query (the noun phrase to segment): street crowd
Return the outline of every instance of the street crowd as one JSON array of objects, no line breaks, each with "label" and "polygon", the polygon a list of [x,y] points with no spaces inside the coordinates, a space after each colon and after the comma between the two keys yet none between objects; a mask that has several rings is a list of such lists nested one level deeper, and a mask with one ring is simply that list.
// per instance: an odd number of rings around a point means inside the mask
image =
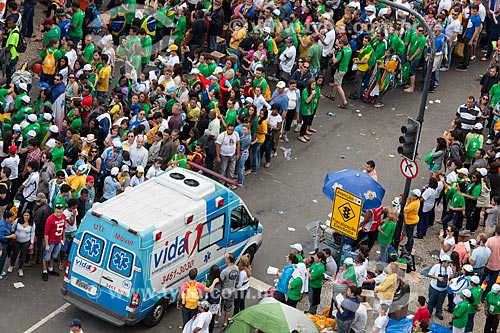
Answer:
[{"label": "street crowd", "polygon": [[[500,56],[500,8],[494,0],[484,4],[480,0],[396,1],[401,5],[419,12],[433,31],[431,37],[417,17],[374,0],[252,1],[155,0],[142,4],[132,0],[114,0],[106,4],[89,0],[49,2],[43,22],[34,22],[35,8],[46,8],[35,0],[25,0],[23,4],[7,2],[0,62],[7,81],[0,91],[2,139],[0,143],[0,245],[0,279],[10,272],[24,277],[24,267],[42,264],[43,281],[63,270],[77,227],[94,202],[103,202],[152,178],[170,167],[188,168],[216,178],[232,189],[246,185],[245,178],[270,167],[282,144],[294,139],[306,144],[315,139],[314,121],[321,99],[339,100],[338,109],[350,107],[347,98],[382,107],[387,93],[402,85],[405,93],[416,93],[418,72],[426,66],[430,39],[434,39],[435,53],[429,92],[438,90],[440,70],[466,71],[486,44],[485,54],[478,59],[490,65],[480,80],[480,90],[459,105],[449,128],[425,157],[431,175],[425,188],[412,190],[405,207],[400,207],[401,198],[395,198],[392,206],[365,211],[359,239],[348,245],[357,255],[339,261],[328,247],[307,258],[300,243],[292,245],[272,295],[294,308],[307,293],[310,313],[316,315],[325,276],[333,282],[335,292],[344,298],[334,305],[338,333],[362,333],[366,331],[367,311],[361,300],[363,289],[374,290],[378,302],[374,333],[384,333],[389,318],[408,310],[410,288],[403,275],[414,268],[412,253],[415,238],[428,238],[427,230],[436,223],[442,223],[439,260],[428,272],[430,283],[427,297],[419,296],[413,326],[416,332],[427,332],[432,314],[441,321],[446,297],[454,333],[473,332],[475,313],[485,311],[484,333],[496,332],[500,310],[500,284],[495,284],[500,270],[500,229],[497,225],[500,205]],[[193,268],[181,290],[178,306],[191,332],[212,332],[222,314],[221,328],[226,328],[230,317],[244,309],[251,271],[249,258],[228,254],[224,271],[214,265],[205,284],[196,282],[198,272]],[[33,82],[18,75],[20,58],[28,42],[41,42],[38,62],[32,66]],[[399,210],[404,210],[406,239],[401,260],[392,244]],[[365,171],[376,180],[375,161],[367,161]],[[378,243],[380,256],[373,259],[374,243]],[[442,216],[436,216],[436,206],[442,205]],[[379,264],[369,266],[369,256]],[[74,330],[81,328],[81,322],[75,321]],[[40,93],[33,93],[35,80]],[[349,94],[345,84],[353,83]]]}]

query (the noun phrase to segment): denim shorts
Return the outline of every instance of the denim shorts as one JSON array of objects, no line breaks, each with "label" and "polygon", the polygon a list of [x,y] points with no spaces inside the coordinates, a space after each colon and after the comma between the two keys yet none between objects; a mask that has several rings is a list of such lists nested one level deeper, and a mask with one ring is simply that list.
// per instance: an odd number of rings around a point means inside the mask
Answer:
[{"label": "denim shorts", "polygon": [[46,245],[44,243],[44,251],[43,260],[47,262],[51,260],[52,259],[57,259],[58,256],[61,248],[61,244],[60,242],[58,243],[49,243],[50,249],[47,253],[46,249]]},{"label": "denim shorts", "polygon": [[416,73],[418,66],[420,63],[421,59],[414,59],[411,61],[410,70],[410,76],[414,76]]}]

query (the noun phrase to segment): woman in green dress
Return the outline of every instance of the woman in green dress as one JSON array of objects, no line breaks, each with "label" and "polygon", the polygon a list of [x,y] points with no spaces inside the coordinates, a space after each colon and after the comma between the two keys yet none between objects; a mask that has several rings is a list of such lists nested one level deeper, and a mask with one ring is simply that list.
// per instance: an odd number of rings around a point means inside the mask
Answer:
[{"label": "woman in green dress", "polygon": [[306,144],[310,139],[309,135],[313,134],[313,132],[309,131],[310,125],[314,116],[314,110],[316,109],[319,102],[319,94],[316,89],[317,84],[315,80],[312,79],[308,81],[306,88],[303,91],[301,101],[300,114],[302,117],[302,124],[300,130],[300,134],[298,140]]}]

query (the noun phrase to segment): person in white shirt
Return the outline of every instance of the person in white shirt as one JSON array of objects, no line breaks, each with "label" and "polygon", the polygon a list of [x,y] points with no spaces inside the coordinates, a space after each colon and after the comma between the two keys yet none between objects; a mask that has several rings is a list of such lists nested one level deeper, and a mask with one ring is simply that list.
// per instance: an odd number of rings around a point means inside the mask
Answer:
[{"label": "person in white shirt", "polygon": [[378,316],[375,320],[373,327],[372,333],[385,333],[385,332],[389,319],[388,314],[387,316],[389,306],[386,304],[381,304],[378,310]]},{"label": "person in white shirt", "polygon": [[365,333],[366,331],[367,317],[367,308],[361,303],[355,313],[355,317],[353,323],[352,321],[351,330],[355,333]]},{"label": "person in white shirt", "polygon": [[219,136],[220,130],[220,121],[215,110],[210,110],[208,114],[209,122],[208,127],[205,131],[204,135],[211,135],[215,137]]},{"label": "person in white shirt", "polygon": [[245,309],[245,301],[246,295],[250,286],[249,281],[251,274],[250,260],[248,255],[243,255],[240,259],[237,266],[238,266],[239,274],[238,279],[236,285],[236,289],[234,299],[234,311],[233,316]]},{"label": "person in white shirt", "polygon": [[209,333],[209,328],[210,322],[212,318],[212,315],[209,311],[210,305],[207,301],[199,301],[198,304],[198,314],[193,317],[190,322],[186,324],[182,332],[183,333]]},{"label": "person in white shirt", "polygon": [[63,243],[60,253],[60,260],[59,269],[62,270],[66,267],[67,259],[71,248],[72,242],[77,230],[78,226],[76,220],[78,214],[78,210],[77,208],[78,204],[76,199],[72,198],[67,201],[67,208],[62,212],[66,219]]},{"label": "person in white shirt", "polygon": [[148,155],[148,151],[144,146],[144,137],[138,136],[135,143],[129,148],[130,158],[130,159],[132,163],[132,167],[136,168],[139,166],[143,166],[141,167],[145,168],[147,164]]},{"label": "person in white shirt", "polygon": [[267,102],[262,94],[262,87],[258,86],[256,86],[254,91],[255,95],[254,96],[254,101],[253,103],[257,110],[258,115],[264,106],[269,110],[271,109],[271,105]]},{"label": "person in white shirt", "polygon": [[218,135],[216,141],[216,160],[219,164],[221,169],[220,174],[226,178],[230,179],[234,173],[236,161],[239,159],[240,153],[240,142],[238,133],[234,131],[234,124],[228,124],[226,131]]},{"label": "person in white shirt", "polygon": [[335,45],[335,30],[332,21],[325,21],[325,35],[319,34],[320,41],[322,45],[321,72],[321,76],[325,76],[328,66],[334,45]]},{"label": "person in white shirt", "polygon": [[157,157],[159,158],[156,158],[154,163],[149,169],[146,175],[146,180],[148,180],[155,177],[163,171],[161,168],[161,167],[163,160],[161,157]]},{"label": "person in white shirt", "polygon": [[[397,18],[403,22],[403,23],[405,22],[407,17],[408,17],[408,12],[401,10],[398,9],[396,12],[397,14]],[[409,4],[407,0],[397,0],[396,3],[408,8],[408,9],[412,9],[410,3]]]},{"label": "person in white shirt", "polygon": [[288,82],[290,79],[292,70],[295,63],[296,55],[297,52],[295,47],[293,44],[293,37],[287,37],[285,41],[286,45],[286,48],[280,56],[279,55],[280,62],[279,64],[281,72],[279,78],[281,80]]},{"label": "person in white shirt", "polygon": [[19,207],[19,211],[22,212],[28,208],[33,210],[35,204],[35,200],[38,189],[39,179],[39,173],[38,171],[39,167],[39,163],[35,161],[30,161],[27,166],[27,170],[29,174],[27,179],[23,183],[19,189],[21,191],[22,189],[22,199]]}]

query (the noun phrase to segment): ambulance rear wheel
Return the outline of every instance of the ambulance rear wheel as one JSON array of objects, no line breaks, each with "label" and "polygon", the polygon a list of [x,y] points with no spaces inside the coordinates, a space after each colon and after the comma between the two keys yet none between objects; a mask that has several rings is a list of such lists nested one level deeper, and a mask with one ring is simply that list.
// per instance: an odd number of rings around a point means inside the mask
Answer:
[{"label": "ambulance rear wheel", "polygon": [[145,326],[149,327],[153,327],[160,323],[165,312],[166,306],[166,304],[164,300],[160,300],[153,306],[150,312],[143,322]]},{"label": "ambulance rear wheel", "polygon": [[250,260],[250,264],[252,264],[254,257],[256,250],[255,252],[255,248],[256,247],[252,246],[250,247],[246,250],[244,254],[248,255]]}]

